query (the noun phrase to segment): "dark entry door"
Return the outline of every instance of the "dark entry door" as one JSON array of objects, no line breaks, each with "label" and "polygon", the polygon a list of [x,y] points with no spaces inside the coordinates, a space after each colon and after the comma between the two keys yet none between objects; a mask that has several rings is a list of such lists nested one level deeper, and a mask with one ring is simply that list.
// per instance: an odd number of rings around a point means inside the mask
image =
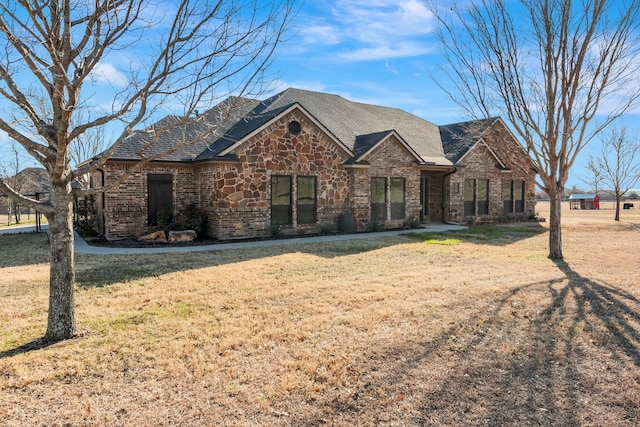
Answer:
[{"label": "dark entry door", "polygon": [[158,214],[161,212],[166,212],[169,216],[173,211],[173,197],[172,174],[148,174],[148,223],[150,227],[158,224]]}]

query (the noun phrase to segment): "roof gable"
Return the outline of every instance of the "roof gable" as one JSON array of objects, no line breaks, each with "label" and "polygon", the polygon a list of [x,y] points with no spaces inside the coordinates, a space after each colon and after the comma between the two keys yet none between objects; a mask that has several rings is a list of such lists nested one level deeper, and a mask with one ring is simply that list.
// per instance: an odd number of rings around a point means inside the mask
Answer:
[{"label": "roof gable", "polygon": [[429,159],[445,165],[452,164],[445,158],[440,138],[438,127],[432,123],[399,109],[379,106],[350,101],[336,95],[297,89],[288,89],[264,101],[264,109],[267,110],[296,101],[302,106],[343,144],[355,153],[356,149],[356,141],[359,136],[373,135],[393,129],[421,160]]},{"label": "roof gable", "polygon": [[[500,117],[491,118],[471,121],[451,124],[440,127],[440,132],[445,153],[448,159],[452,161],[454,164],[462,162],[467,155],[479,145],[484,146],[497,161],[497,167],[503,170],[509,170],[515,165],[507,164],[507,157],[504,150],[518,150],[524,159],[530,164],[530,160],[526,152]],[[499,145],[497,145],[496,140],[504,141]]]},{"label": "roof gable", "polygon": [[[239,146],[274,122],[292,112],[296,111],[302,114],[311,121],[328,136],[349,156],[353,156],[353,152],[339,140],[327,129],[310,114],[304,107],[297,103],[293,103],[276,109],[265,111],[261,111],[260,105],[233,128],[221,138],[226,146],[223,150],[218,152],[219,155],[224,156],[230,154],[232,150]],[[204,159],[200,155],[199,160]]]},{"label": "roof gable", "polygon": [[[416,159],[416,163],[450,167],[457,161],[478,141],[468,122],[439,127],[425,120],[399,109],[354,102],[336,95],[297,89],[288,89],[262,101],[232,97],[196,118],[184,118],[169,116],[143,131],[137,131],[118,148],[110,159],[137,160],[139,151],[152,142],[156,145],[143,152],[148,156],[169,150],[170,154],[162,156],[160,160],[187,162],[228,158],[233,149],[281,117],[297,108],[311,120],[341,147],[356,162],[360,159],[392,132],[402,144]],[[182,121],[176,128],[161,132],[163,124],[173,120]],[[196,142],[192,144],[178,145],[190,138],[195,138]]]},{"label": "roof gable", "polygon": [[367,135],[358,135],[355,139],[354,150],[355,158],[355,162],[359,162],[363,160],[379,146],[390,138],[395,137],[406,150],[419,162],[422,160],[418,154],[412,149],[395,130],[388,130],[390,131],[385,131]]},{"label": "roof gable", "polygon": [[490,127],[495,119],[484,119],[465,122],[455,123],[443,126],[439,128],[444,151],[447,158],[454,163],[460,162],[476,145],[480,143],[486,130]]}]

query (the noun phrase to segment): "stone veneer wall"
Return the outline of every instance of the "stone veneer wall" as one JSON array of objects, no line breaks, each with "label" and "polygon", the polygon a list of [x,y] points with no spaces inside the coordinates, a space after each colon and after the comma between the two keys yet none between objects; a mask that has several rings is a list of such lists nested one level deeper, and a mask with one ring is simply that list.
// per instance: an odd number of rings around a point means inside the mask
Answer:
[{"label": "stone veneer wall", "polygon": [[[318,224],[328,223],[335,224],[339,215],[349,211],[349,174],[342,164],[348,156],[317,127],[302,115],[293,112],[266,128],[234,151],[238,159],[237,163],[203,167],[201,175],[204,204],[209,213],[209,224],[215,236],[222,239],[254,237],[268,235],[270,231],[270,182],[273,175],[291,175],[294,195],[297,176],[315,176],[317,180],[317,214]],[[293,210],[293,225],[281,227],[285,233],[317,231],[318,225],[298,225],[296,221],[295,200]],[[288,125],[293,119],[302,124],[302,132],[297,135],[289,134]]]},{"label": "stone veneer wall", "polygon": [[[148,231],[147,174],[172,174],[174,217],[179,221],[186,206],[194,202],[209,215],[208,234],[221,239],[243,238],[264,236],[270,234],[270,181],[272,175],[291,175],[294,188],[297,176],[317,176],[317,224],[297,225],[294,202],[293,225],[282,228],[285,233],[294,234],[319,231],[320,224],[331,224],[336,227],[341,213],[355,216],[357,231],[365,231],[370,225],[370,177],[387,177],[387,182],[394,177],[405,178],[405,218],[419,218],[422,207],[420,199],[420,176],[429,176],[429,221],[439,221],[442,217],[442,172],[421,172],[416,168],[414,156],[394,137],[387,139],[367,156],[368,166],[343,166],[349,155],[303,114],[294,111],[268,127],[234,150],[237,160],[219,161],[194,165],[166,163],[153,165],[141,172],[135,172],[122,183],[105,194],[103,212],[107,239],[115,239],[140,236]],[[132,164],[122,163],[110,163],[104,167],[104,181],[107,185],[117,179]],[[292,120],[297,120],[302,126],[302,133],[291,136],[287,127]],[[385,222],[387,228],[401,227],[405,219]],[[501,187],[497,187],[497,196],[501,206]],[[97,173],[94,177],[98,183],[101,178]],[[492,158],[489,167],[494,167]],[[487,166],[478,164],[479,169]]]}]

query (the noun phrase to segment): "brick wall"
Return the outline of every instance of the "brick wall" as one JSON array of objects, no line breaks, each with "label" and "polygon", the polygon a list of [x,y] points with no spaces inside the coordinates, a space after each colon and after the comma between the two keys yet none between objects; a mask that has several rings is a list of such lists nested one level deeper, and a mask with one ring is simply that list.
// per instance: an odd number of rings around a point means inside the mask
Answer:
[{"label": "brick wall", "polygon": [[[535,173],[526,154],[512,137],[499,126],[495,133],[485,139],[486,144],[480,143],[470,150],[460,162],[465,165],[448,178],[446,216],[449,221],[458,222],[490,222],[506,218],[503,206],[502,190],[504,181],[519,180],[525,182],[524,214],[510,214],[511,217],[529,217],[535,213]],[[465,179],[489,179],[489,215],[480,217],[464,217],[464,183]],[[496,155],[508,170],[501,170]]]},{"label": "brick wall", "polygon": [[103,176],[98,172],[91,176],[95,186],[99,184],[104,177],[104,185],[109,185],[121,178],[123,174],[128,173],[127,178],[104,194],[102,198],[98,197],[98,217],[104,221],[105,238],[112,240],[139,236],[148,232],[147,183],[147,175],[152,174],[169,174],[173,176],[173,211],[174,221],[182,221],[184,217],[184,208],[192,203],[200,204],[199,176],[190,165],[168,164],[157,164],[141,171],[127,172],[132,165],[128,163],[110,163],[104,166]]},{"label": "brick wall", "polygon": [[397,228],[403,226],[407,218],[419,218],[422,207],[420,201],[420,173],[416,166],[415,157],[399,142],[394,135],[385,140],[368,155],[365,160],[371,165],[367,168],[361,169],[353,169],[352,174],[353,184],[351,189],[352,193],[352,210],[355,214],[358,231],[370,227],[370,209],[371,177],[384,177],[387,181],[387,218],[390,218],[389,186],[391,178],[405,178],[405,218],[401,220],[388,220],[383,226],[387,228]]}]

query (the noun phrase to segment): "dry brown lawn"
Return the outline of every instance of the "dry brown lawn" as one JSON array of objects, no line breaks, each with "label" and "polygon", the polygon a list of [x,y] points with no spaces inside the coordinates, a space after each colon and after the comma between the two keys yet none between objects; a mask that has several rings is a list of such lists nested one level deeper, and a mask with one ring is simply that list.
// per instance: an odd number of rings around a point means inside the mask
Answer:
[{"label": "dry brown lawn", "polygon": [[546,224],[523,224],[428,236],[402,236],[320,244],[308,244],[204,253],[136,256],[78,256],[77,313],[79,336],[47,347],[37,341],[45,330],[47,299],[47,241],[43,235],[0,236],[0,424],[10,426],[353,426],[640,426],[640,241],[640,209],[636,209],[623,211],[621,223],[613,222],[613,211],[564,211],[564,263],[548,260]]}]

